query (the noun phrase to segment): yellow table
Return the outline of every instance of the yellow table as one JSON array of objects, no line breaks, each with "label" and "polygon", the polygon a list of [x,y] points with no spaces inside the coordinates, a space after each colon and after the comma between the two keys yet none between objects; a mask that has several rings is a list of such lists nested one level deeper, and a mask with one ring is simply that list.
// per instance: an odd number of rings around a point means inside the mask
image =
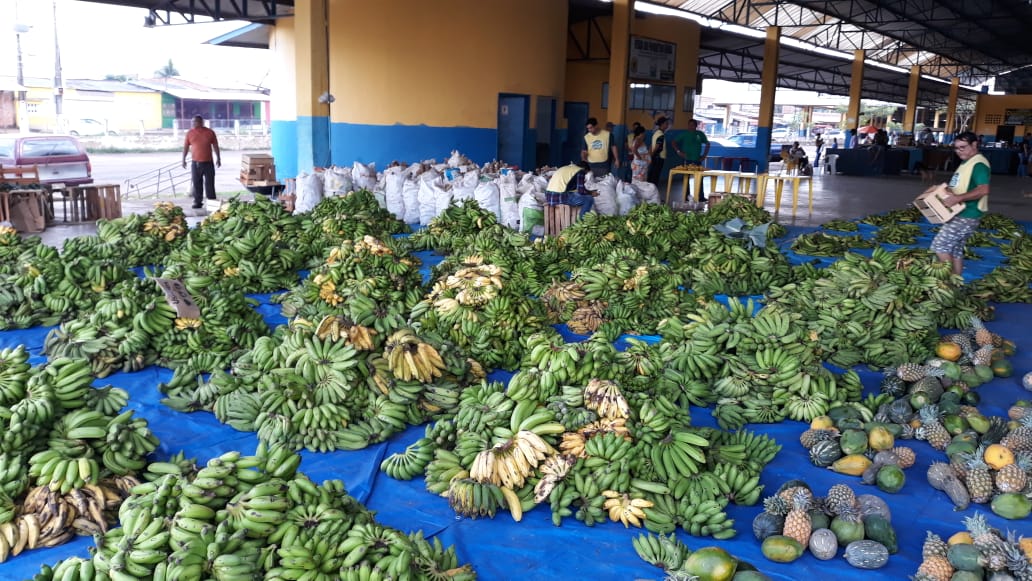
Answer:
[{"label": "yellow table", "polygon": [[[717,179],[722,177],[724,181],[723,183],[724,187],[721,191],[728,192],[732,191],[731,187],[735,178],[739,176],[739,172],[727,170],[706,170],[703,174],[703,178],[709,178],[710,182],[710,192],[712,193],[717,192]],[[698,195],[696,195],[696,199],[698,199]]]},{"label": "yellow table", "polygon": [[784,184],[791,181],[793,194],[792,203],[792,214],[795,215],[797,209],[798,195],[801,182],[807,182],[809,194],[809,212],[812,213],[813,209],[813,185],[812,176],[806,175],[769,175],[767,181],[773,181],[775,185],[775,210],[777,211],[780,207]]},{"label": "yellow table", "polygon": [[695,201],[699,201],[699,193],[702,182],[702,177],[706,170],[702,169],[682,169],[674,168],[669,171],[667,188],[665,200],[665,204],[669,205],[670,201],[670,195],[673,179],[676,175],[684,175],[682,195],[682,201],[687,197],[688,183],[690,179],[694,179],[694,185],[693,189]]},{"label": "yellow table", "polygon": [[738,194],[748,194],[752,192],[754,182],[756,186],[756,203],[757,207],[762,208],[763,206],[768,177],[767,173],[745,172],[738,172],[736,176],[739,180],[738,185]]}]

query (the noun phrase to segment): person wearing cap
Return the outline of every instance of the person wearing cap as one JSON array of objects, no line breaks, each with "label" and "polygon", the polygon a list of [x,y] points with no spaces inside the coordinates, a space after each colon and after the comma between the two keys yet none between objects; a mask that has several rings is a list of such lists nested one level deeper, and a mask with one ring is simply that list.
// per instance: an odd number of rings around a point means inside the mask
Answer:
[{"label": "person wearing cap", "polygon": [[665,164],[667,149],[665,143],[665,133],[669,126],[669,121],[664,115],[656,119],[655,125],[656,129],[652,133],[650,150],[651,162],[648,171],[648,181],[658,186],[660,182],[663,168]]},{"label": "person wearing cap", "polygon": [[610,131],[601,129],[596,118],[592,117],[587,120],[586,126],[587,132],[584,138],[585,146],[582,152],[582,160],[589,164],[592,172],[596,178],[602,178],[609,174],[611,170],[610,159],[617,170],[620,166],[619,153],[617,146],[612,141]]}]

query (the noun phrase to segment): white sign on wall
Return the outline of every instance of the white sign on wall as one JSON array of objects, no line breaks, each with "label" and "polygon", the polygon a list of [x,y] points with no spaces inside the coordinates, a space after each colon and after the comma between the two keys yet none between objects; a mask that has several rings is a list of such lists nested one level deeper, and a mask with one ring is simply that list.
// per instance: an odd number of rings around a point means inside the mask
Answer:
[{"label": "white sign on wall", "polygon": [[676,44],[637,36],[632,36],[630,40],[630,60],[628,77],[632,79],[668,82],[674,82],[675,78],[676,52]]}]

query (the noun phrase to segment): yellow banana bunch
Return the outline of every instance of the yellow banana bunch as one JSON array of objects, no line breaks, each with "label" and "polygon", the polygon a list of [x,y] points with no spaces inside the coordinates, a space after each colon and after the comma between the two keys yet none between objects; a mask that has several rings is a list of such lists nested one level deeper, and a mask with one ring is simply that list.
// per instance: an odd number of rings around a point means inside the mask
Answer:
[{"label": "yellow banana bunch", "polygon": [[202,323],[200,319],[193,318],[177,317],[174,321],[175,328],[179,330],[196,329],[201,327]]},{"label": "yellow banana bunch", "polygon": [[608,511],[610,519],[614,522],[620,522],[626,527],[633,525],[640,528],[646,516],[643,509],[652,507],[654,502],[639,498],[631,498],[627,495],[613,490],[606,490],[601,493],[607,499],[602,507]]},{"label": "yellow banana bunch", "polygon": [[627,418],[630,414],[630,408],[619,387],[615,382],[609,380],[591,379],[584,389],[584,401],[586,407],[596,412],[602,419],[610,419]]}]

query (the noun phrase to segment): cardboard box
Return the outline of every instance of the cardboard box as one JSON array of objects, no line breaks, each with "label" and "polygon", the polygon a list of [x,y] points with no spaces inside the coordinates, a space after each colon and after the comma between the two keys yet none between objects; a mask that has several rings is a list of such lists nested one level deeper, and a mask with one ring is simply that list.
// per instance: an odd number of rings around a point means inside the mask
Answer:
[{"label": "cardboard box", "polygon": [[274,158],[266,154],[242,154],[241,159],[241,172],[240,177],[241,181],[249,184],[258,181],[265,181],[267,182],[276,180]]},{"label": "cardboard box", "polygon": [[943,198],[950,195],[944,184],[940,184],[927,190],[923,193],[913,202],[914,206],[918,208],[928,221],[935,224],[945,223],[961,212],[965,206],[963,203],[948,207],[942,202]]},{"label": "cardboard box", "polygon": [[41,212],[38,194],[34,192],[29,194],[12,194],[9,199],[10,221],[14,228],[20,232],[41,232],[45,230],[45,217]]}]

